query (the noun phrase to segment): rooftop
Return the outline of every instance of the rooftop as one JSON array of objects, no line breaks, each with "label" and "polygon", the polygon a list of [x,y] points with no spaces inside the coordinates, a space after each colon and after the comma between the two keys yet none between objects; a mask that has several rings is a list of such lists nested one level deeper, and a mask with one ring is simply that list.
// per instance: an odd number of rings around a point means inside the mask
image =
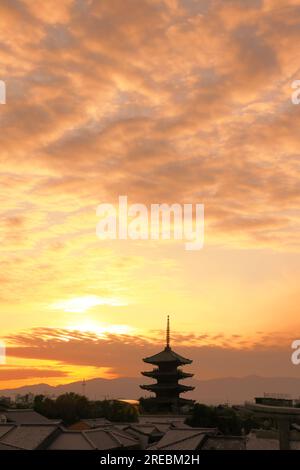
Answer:
[{"label": "rooftop", "polygon": [[147,363],[153,364],[168,363],[187,364],[191,364],[192,360],[185,358],[182,356],[176,353],[168,346],[166,346],[164,350],[152,356],[144,358],[143,361]]},{"label": "rooftop", "polygon": [[0,415],[6,417],[8,423],[23,424],[50,424],[59,423],[59,420],[51,420],[31,409],[11,409],[7,410],[0,411]]},{"label": "rooftop", "polygon": [[6,445],[15,447],[19,449],[27,450],[31,450],[38,449],[57,429],[57,425],[28,425],[25,424],[21,425],[16,425],[8,427],[9,426],[4,425],[6,429],[5,433],[1,432],[4,426],[0,425],[0,435],[2,434],[0,439],[0,443]]},{"label": "rooftop", "polygon": [[194,450],[198,449],[203,440],[206,438],[207,434],[215,435],[219,431],[215,428],[189,428],[191,429],[184,428],[182,429],[179,428],[175,429],[171,429],[167,431],[160,441],[149,447],[149,450]]}]

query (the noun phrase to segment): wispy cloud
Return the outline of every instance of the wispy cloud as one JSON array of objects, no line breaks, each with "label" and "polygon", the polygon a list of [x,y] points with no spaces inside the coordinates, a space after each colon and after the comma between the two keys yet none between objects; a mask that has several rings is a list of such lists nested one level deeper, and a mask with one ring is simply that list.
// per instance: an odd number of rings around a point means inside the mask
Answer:
[{"label": "wispy cloud", "polygon": [[[112,0],[108,2],[93,0],[1,0],[0,5],[0,78],[7,83],[7,105],[1,106],[0,193],[0,256],[4,267],[0,277],[1,327],[6,335],[20,328],[50,327],[51,342],[37,339],[37,330],[8,352],[25,357],[46,357],[72,364],[90,364],[117,369],[124,354],[128,354],[128,373],[137,372],[140,347],[152,349],[149,342],[116,335],[103,339],[80,336],[64,341],[54,333],[73,325],[80,329],[78,315],[87,316],[86,324],[123,325],[145,332],[161,325],[166,311],[174,312],[177,331],[193,331],[189,345],[178,335],[179,348],[195,348],[195,355],[205,347],[217,347],[220,352],[243,343],[249,356],[248,344],[261,341],[255,330],[260,329],[270,335],[285,323],[285,330],[293,334],[298,319],[300,262],[300,205],[299,141],[300,107],[292,105],[290,83],[300,77],[299,21],[300,9],[298,0],[202,0]],[[205,250],[193,258],[181,255],[176,249],[176,244],[155,242],[144,244],[100,243],[95,234],[97,205],[102,202],[116,203],[119,194],[127,194],[130,202],[205,203]],[[127,305],[117,305],[113,299],[126,299]],[[232,328],[242,337],[229,339]]]},{"label": "wispy cloud", "polygon": [[[60,363],[69,367],[68,380],[72,378],[72,370],[77,366],[90,366],[98,368],[105,368],[115,375],[132,376],[137,376],[144,367],[142,358],[152,354],[164,346],[159,338],[163,332],[153,332],[148,336],[141,336],[108,334],[102,336],[89,332],[72,331],[63,329],[40,328],[7,337],[7,353],[9,357],[14,358],[47,361],[53,361],[55,370]],[[295,376],[297,372],[290,362],[290,346],[288,337],[278,331],[271,334],[257,333],[257,340],[255,344],[249,338],[234,334],[229,337],[223,334],[211,335],[181,334],[172,336],[172,340],[177,352],[193,359],[193,363],[191,367],[198,377],[206,378],[228,375],[237,375],[241,376],[253,373],[269,375],[290,375]],[[14,377],[19,378],[17,369]]]}]

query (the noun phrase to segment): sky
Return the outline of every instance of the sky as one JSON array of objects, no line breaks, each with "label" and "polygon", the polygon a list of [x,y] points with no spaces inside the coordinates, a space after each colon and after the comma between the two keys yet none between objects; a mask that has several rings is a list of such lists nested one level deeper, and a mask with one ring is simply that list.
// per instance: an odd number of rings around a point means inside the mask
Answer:
[{"label": "sky", "polygon": [[[190,368],[198,379],[251,375],[300,377],[300,366],[291,365],[291,342],[299,337],[300,221],[299,131],[300,107],[291,102],[292,82],[300,78],[300,0],[84,0],[0,0],[0,77],[7,85],[6,105],[0,105],[0,258],[0,336],[6,347],[6,363],[0,366],[0,389],[44,382],[52,385],[97,377],[137,376],[145,367],[141,359],[164,347],[166,316],[170,314],[172,348],[194,360]],[[101,240],[96,236],[97,206],[102,203],[117,204],[120,195],[127,195],[129,203],[205,204],[205,244],[201,251],[186,251],[181,240]]]}]

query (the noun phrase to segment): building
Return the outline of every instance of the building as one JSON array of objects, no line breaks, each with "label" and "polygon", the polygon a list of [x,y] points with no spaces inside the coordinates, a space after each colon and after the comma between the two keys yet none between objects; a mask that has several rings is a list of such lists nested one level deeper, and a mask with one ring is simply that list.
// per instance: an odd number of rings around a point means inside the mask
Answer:
[{"label": "building", "polygon": [[183,427],[185,428],[169,429],[159,441],[147,448],[147,450],[153,450],[151,451],[162,450],[166,451],[173,450],[183,451],[188,450],[192,451],[205,450],[246,450],[246,441],[244,436],[229,436],[219,435],[217,428],[195,428]]},{"label": "building", "polygon": [[73,424],[68,427],[69,430],[76,430],[80,431],[85,430],[97,428],[103,426],[108,426],[112,424],[111,421],[110,421],[105,418],[89,418],[87,419],[82,419]]},{"label": "building", "polygon": [[[246,440],[246,450],[280,450],[280,439],[278,430],[272,429],[274,430],[254,429],[247,435]],[[292,429],[289,433],[289,450],[300,450],[300,434],[298,430]],[[298,425],[291,425],[292,428]]]},{"label": "building", "polygon": [[276,406],[293,407],[294,405],[294,401],[289,396],[282,394],[269,394],[265,393],[263,397],[255,397],[255,403],[258,404],[272,406]]},{"label": "building", "polygon": [[291,437],[290,428],[292,424],[298,424],[300,421],[300,409],[298,408],[287,406],[278,406],[278,404],[275,406],[268,405],[255,403],[249,403],[245,402],[245,408],[250,411],[254,413],[258,416],[276,422],[278,430],[278,445],[281,450],[288,450],[295,447],[291,446]]},{"label": "building", "polygon": [[119,450],[135,450],[139,449],[139,441],[133,436],[113,427],[107,428],[97,428],[79,432],[77,431],[69,431],[59,427],[59,433],[47,448],[47,450],[98,450],[102,451]]},{"label": "building", "polygon": [[30,393],[24,394],[26,395],[17,394],[15,398],[15,404],[18,405],[30,407],[33,404],[34,400],[34,394]]},{"label": "building", "polygon": [[58,426],[50,424],[23,424],[19,425],[15,424],[0,424],[0,450],[35,450],[46,449],[58,433]]},{"label": "building", "polygon": [[[157,422],[146,422],[146,417],[139,423],[113,423],[99,422],[97,427],[84,430],[73,430],[67,429],[61,424],[50,423],[20,424],[12,423],[0,424],[0,451],[5,450],[88,450],[109,451],[146,449],[150,452],[175,450],[183,451],[188,450],[194,451],[213,450],[279,449],[279,440],[278,431],[254,430],[247,436],[236,436],[222,435],[217,428],[198,427],[193,428],[181,421],[182,416],[176,416],[173,422],[174,415],[151,417],[149,419]],[[293,424],[290,436],[290,449],[300,449],[300,426]]]},{"label": "building", "polygon": [[12,423],[18,425],[26,424],[27,425],[31,425],[58,424],[61,420],[56,419],[56,420],[49,419],[42,415],[31,409],[9,409],[0,411],[0,424],[10,424]]},{"label": "building", "polygon": [[[5,450],[81,450],[117,451],[146,449],[150,451],[169,450],[245,450],[245,437],[235,436],[222,436],[216,428],[192,428],[186,425],[180,426],[165,422],[165,423],[141,425],[137,424],[124,425],[124,423],[117,423],[87,430],[68,430],[61,425],[51,424],[0,424],[0,451]],[[249,449],[254,441],[251,441]]]},{"label": "building", "polygon": [[170,346],[170,332],[169,315],[167,319],[166,345],[164,350],[152,356],[143,359],[144,362],[157,366],[151,371],[142,372],[142,375],[153,378],[157,381],[155,384],[145,385],[139,386],[144,390],[154,392],[156,396],[150,399],[153,403],[153,408],[159,411],[177,412],[192,405],[195,401],[186,399],[180,397],[180,394],[194,389],[194,387],[180,384],[178,381],[193,376],[193,374],[184,372],[178,367],[184,365],[192,363],[192,360],[184,358],[172,350]]},{"label": "building", "polygon": [[0,425],[0,451],[5,450],[101,450],[105,451],[126,449],[131,450],[139,448],[139,441],[133,436],[113,427],[107,429],[103,428],[98,428],[85,431],[70,431],[59,425],[37,424],[24,424],[20,425],[10,424]]}]

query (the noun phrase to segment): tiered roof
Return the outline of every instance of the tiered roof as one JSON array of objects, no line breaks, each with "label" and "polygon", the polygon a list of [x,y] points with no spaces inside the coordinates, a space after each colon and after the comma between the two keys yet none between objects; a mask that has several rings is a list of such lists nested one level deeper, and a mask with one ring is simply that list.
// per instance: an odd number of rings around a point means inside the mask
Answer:
[{"label": "tiered roof", "polygon": [[157,383],[153,384],[141,385],[141,388],[148,391],[154,392],[157,396],[152,398],[154,405],[159,404],[167,407],[173,409],[182,405],[194,403],[190,400],[186,400],[179,397],[180,393],[193,390],[195,387],[182,385],[178,381],[193,376],[193,374],[184,372],[177,367],[181,365],[191,364],[192,360],[186,358],[173,351],[170,346],[170,330],[169,315],[167,319],[166,346],[162,351],[152,356],[144,358],[143,361],[158,366],[151,371],[142,372],[142,375],[156,379]]},{"label": "tiered roof", "polygon": [[144,362],[152,364],[157,365],[161,363],[170,363],[174,362],[178,364],[178,365],[191,364],[192,360],[185,358],[182,356],[174,352],[170,347],[171,346],[166,346],[164,350],[152,356],[143,359]]}]

